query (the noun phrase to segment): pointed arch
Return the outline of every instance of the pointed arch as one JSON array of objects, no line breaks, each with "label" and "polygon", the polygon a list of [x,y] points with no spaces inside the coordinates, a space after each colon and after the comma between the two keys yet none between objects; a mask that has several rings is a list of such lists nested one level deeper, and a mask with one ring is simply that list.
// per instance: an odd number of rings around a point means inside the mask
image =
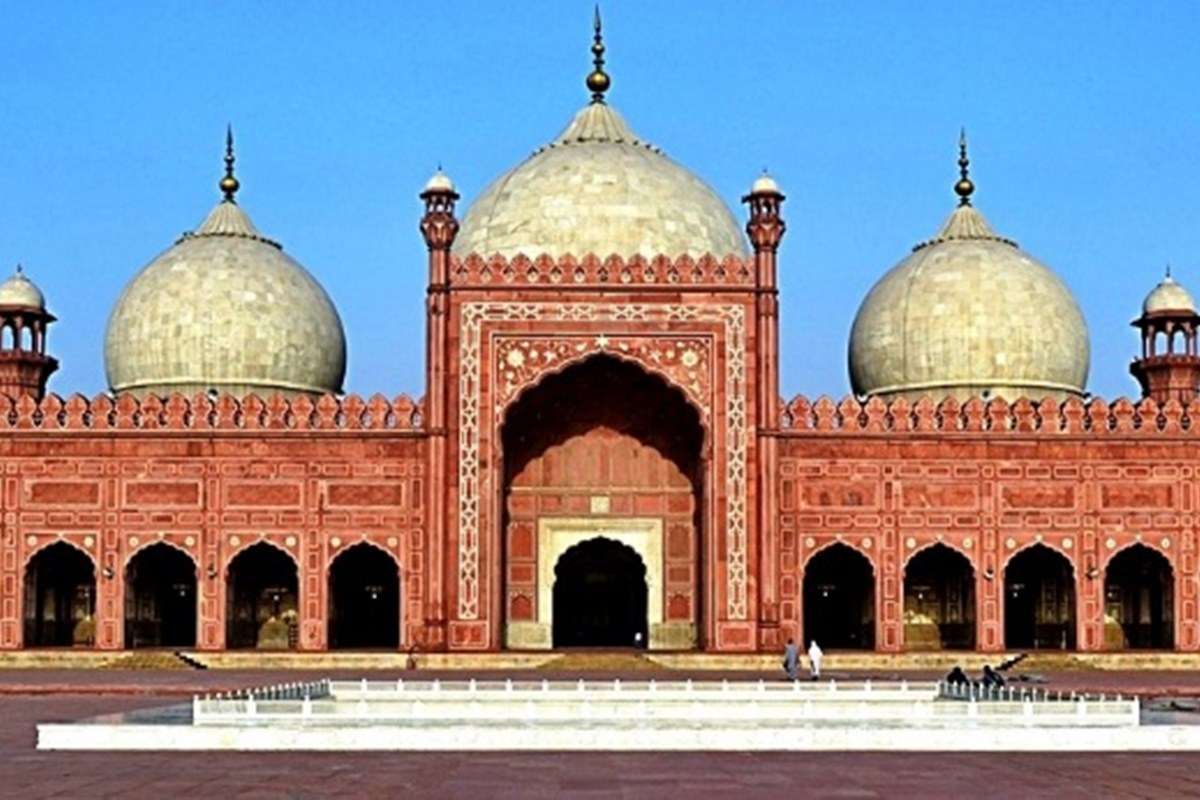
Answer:
[{"label": "pointed arch", "polygon": [[194,557],[185,549],[165,539],[159,539],[141,545],[129,555],[125,565],[125,646],[130,648],[151,647],[194,647],[197,640],[198,565]]},{"label": "pointed arch", "polygon": [[1105,613],[1105,649],[1172,649],[1174,645],[1175,569],[1169,558],[1159,550],[1141,542],[1134,542],[1118,550],[1109,557],[1104,571]]},{"label": "pointed arch", "polygon": [[26,646],[39,647],[92,646],[95,642],[96,562],[89,552],[67,539],[60,538],[48,542],[32,551],[25,563],[23,571],[24,589],[24,642]]},{"label": "pointed arch", "polygon": [[634,546],[600,534],[573,544],[560,555],[554,566],[552,638],[555,647],[589,646],[646,647],[649,637],[647,563]]},{"label": "pointed arch", "polygon": [[300,599],[299,562],[289,550],[264,537],[238,549],[226,562],[226,645],[232,649],[294,649],[298,644]]},{"label": "pointed arch", "polygon": [[806,644],[816,640],[823,649],[854,649],[869,650],[874,648],[876,613],[876,571],[873,561],[861,550],[843,541],[834,541],[814,551],[806,561],[803,578],[803,633]]},{"label": "pointed arch", "polygon": [[1011,553],[1004,565],[1004,616],[1005,646],[1010,649],[1074,649],[1076,637],[1076,603],[1074,564],[1062,550],[1039,541]]},{"label": "pointed arch", "polygon": [[402,595],[401,563],[394,554],[366,537],[341,548],[328,564],[328,641],[331,649],[396,649],[401,645]]},{"label": "pointed arch", "polygon": [[975,571],[973,563],[961,550],[939,540],[915,550],[904,563],[904,641],[907,650],[975,649]]}]

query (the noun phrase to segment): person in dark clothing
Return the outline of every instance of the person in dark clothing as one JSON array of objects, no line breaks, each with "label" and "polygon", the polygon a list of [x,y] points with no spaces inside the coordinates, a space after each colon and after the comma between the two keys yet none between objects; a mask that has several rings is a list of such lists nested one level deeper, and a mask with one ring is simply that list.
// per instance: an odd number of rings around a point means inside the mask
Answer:
[{"label": "person in dark clothing", "polygon": [[798,676],[798,670],[800,657],[798,647],[793,639],[789,638],[786,645],[783,662],[783,667],[789,680],[795,681]]},{"label": "person in dark clothing", "polygon": [[1000,688],[1005,686],[1006,681],[1000,673],[992,669],[990,665],[984,665],[981,683],[986,688],[995,687]]},{"label": "person in dark clothing", "polygon": [[957,665],[946,675],[945,683],[952,685],[964,685],[969,683],[969,679],[961,667]]}]

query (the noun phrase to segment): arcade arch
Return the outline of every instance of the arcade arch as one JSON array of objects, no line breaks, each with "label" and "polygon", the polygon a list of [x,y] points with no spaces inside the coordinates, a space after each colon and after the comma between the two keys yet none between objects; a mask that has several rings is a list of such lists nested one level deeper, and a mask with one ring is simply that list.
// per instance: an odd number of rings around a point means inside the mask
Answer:
[{"label": "arcade arch", "polygon": [[94,564],[88,555],[65,541],[58,541],[40,550],[30,558],[26,566],[24,588],[24,643],[28,647],[92,646],[95,641],[95,611],[96,581]]},{"label": "arcade arch", "polygon": [[861,552],[841,542],[836,542],[813,555],[805,567],[803,585],[803,633],[806,646],[815,639],[822,649],[873,649],[875,638],[875,579],[873,565]]},{"label": "arcade arch", "polygon": [[1105,573],[1105,644],[1108,649],[1172,649],[1174,644],[1174,577],[1171,564],[1163,554],[1143,544],[1136,544],[1116,554],[1108,563]]},{"label": "arcade arch", "polygon": [[125,579],[125,646],[130,648],[153,647],[194,647],[196,642],[197,616],[197,580],[195,563],[189,555],[167,543],[157,542],[136,552],[127,563]]},{"label": "arcade arch", "polygon": [[240,551],[229,563],[226,588],[227,610],[227,647],[231,649],[294,649],[298,642],[298,567],[290,555],[265,541],[261,541]]},{"label": "arcade arch", "polygon": [[1039,543],[1019,552],[1010,559],[1005,568],[1004,582],[1005,646],[1010,649],[1075,649],[1075,629],[1076,600],[1072,564],[1062,553]]},{"label": "arcade arch", "polygon": [[940,542],[918,552],[909,559],[904,573],[904,642],[908,650],[938,650],[942,649],[971,650],[975,645],[975,575],[970,560],[960,552]]},{"label": "arcade arch", "polygon": [[330,649],[397,649],[400,644],[401,597],[399,567],[392,556],[372,544],[361,542],[340,551],[329,566],[328,614],[329,622],[328,640]]}]

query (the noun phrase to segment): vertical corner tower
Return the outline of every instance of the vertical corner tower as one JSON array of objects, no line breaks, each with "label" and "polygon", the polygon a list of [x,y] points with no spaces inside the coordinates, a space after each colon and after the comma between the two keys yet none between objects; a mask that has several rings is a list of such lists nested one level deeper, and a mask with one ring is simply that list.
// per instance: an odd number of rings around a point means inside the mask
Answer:
[{"label": "vertical corner tower", "polygon": [[6,395],[14,399],[25,394],[39,400],[43,397],[49,376],[58,368],[58,361],[46,353],[46,340],[47,328],[56,318],[46,310],[44,295],[24,274],[19,265],[14,274],[0,285],[0,395]]}]

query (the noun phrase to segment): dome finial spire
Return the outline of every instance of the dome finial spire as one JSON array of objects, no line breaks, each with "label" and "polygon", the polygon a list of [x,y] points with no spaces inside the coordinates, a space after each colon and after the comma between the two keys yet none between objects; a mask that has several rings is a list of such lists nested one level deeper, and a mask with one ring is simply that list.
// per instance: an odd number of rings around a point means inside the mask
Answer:
[{"label": "dome finial spire", "polygon": [[225,166],[225,175],[218,184],[224,195],[225,202],[236,203],[234,197],[241,185],[234,175],[234,165],[235,161],[233,133],[231,123],[227,127],[226,144],[224,160]]},{"label": "dome finial spire", "polygon": [[610,78],[603,68],[605,47],[603,43],[601,18],[598,3],[594,11],[594,40],[591,48],[593,55],[593,71],[587,76],[586,83],[587,87],[592,93],[591,103],[604,103],[604,95],[611,85]]},{"label": "dome finial spire", "polygon": [[960,131],[958,164],[960,172],[960,177],[953,188],[960,199],[959,206],[971,206],[970,196],[974,193],[975,186],[969,177],[969,163],[967,140],[964,126]]},{"label": "dome finial spire", "polygon": [[[1171,263],[1168,261],[1166,265],[1165,276],[1168,280],[1172,278],[1171,271]],[[19,264],[18,267],[19,270]]]}]

